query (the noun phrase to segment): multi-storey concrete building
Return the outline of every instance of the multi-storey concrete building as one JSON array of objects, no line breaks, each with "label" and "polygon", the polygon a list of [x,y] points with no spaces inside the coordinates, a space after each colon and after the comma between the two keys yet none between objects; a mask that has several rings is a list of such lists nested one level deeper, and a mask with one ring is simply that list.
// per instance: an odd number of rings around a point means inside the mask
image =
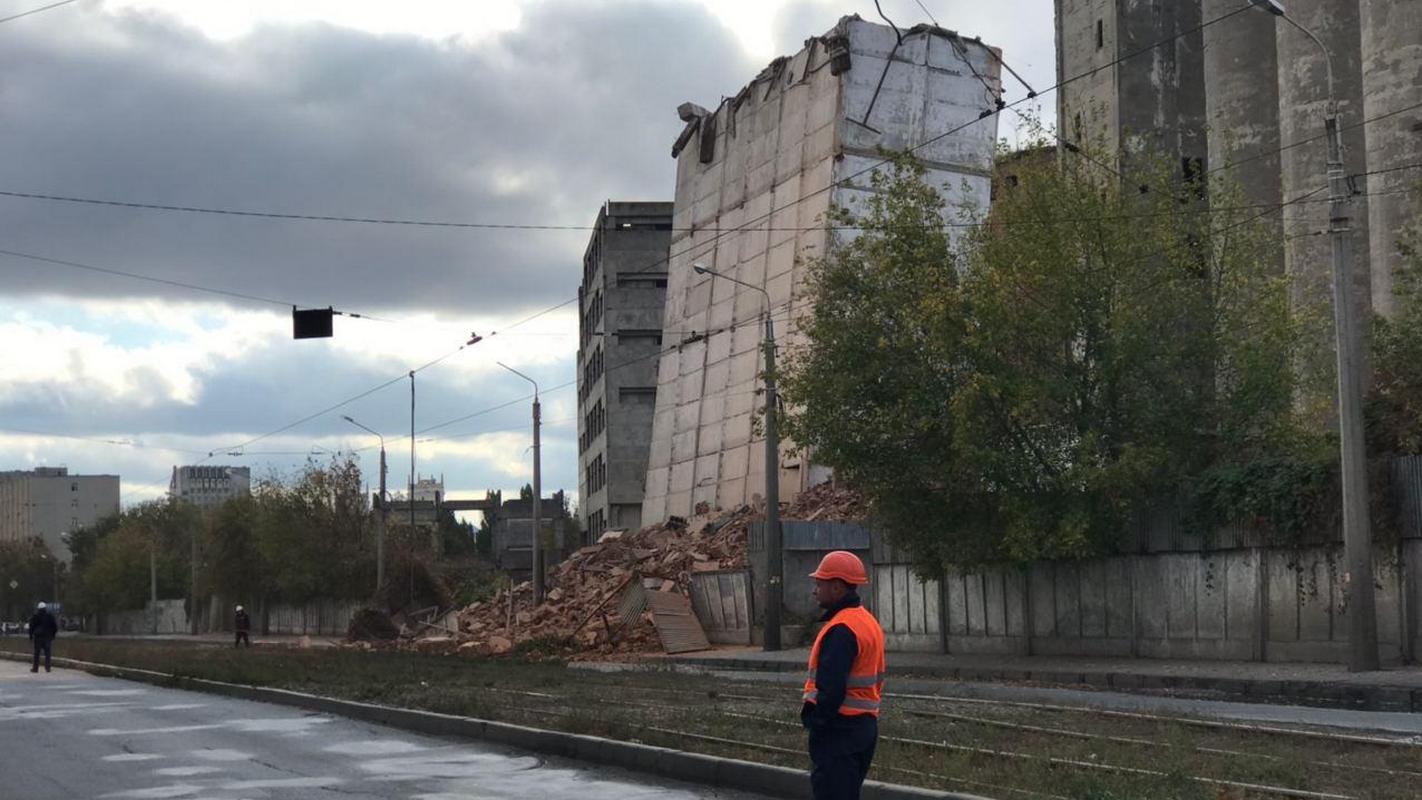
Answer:
[{"label": "multi-storey concrete building", "polygon": [[120,478],[116,475],[71,475],[66,467],[39,467],[33,470],[0,472],[0,541],[21,541],[36,537],[41,538],[52,553],[66,561],[71,555],[62,537],[72,531],[95,524],[101,519],[119,512]]},{"label": "multi-storey concrete building", "polygon": [[608,202],[601,208],[584,257],[582,283],[579,292],[581,313],[578,364],[579,456],[579,523],[586,539],[591,542],[608,529],[638,529],[640,524],[657,384],[658,354],[665,343],[662,322],[667,283],[667,263],[673,205],[668,202]]},{"label": "multi-storey concrete building", "polygon": [[[866,195],[874,168],[883,162],[881,148],[913,151],[946,201],[945,216],[954,217],[967,205],[987,208],[997,125],[997,106],[1001,60],[996,49],[932,25],[898,30],[847,16],[825,35],[811,38],[796,55],[777,59],[748,85],[710,110],[686,103],[678,111],[687,125],[674,146],[677,180],[664,326],[680,345],[661,356],[642,521],[649,522],[691,513],[699,504],[729,509],[764,496],[764,443],[754,419],[761,393],[763,315],[768,311],[777,325],[780,345],[796,343],[793,321],[808,309],[808,262],[834,244],[821,218],[831,205],[852,208]],[[820,477],[811,457],[787,441],[778,460],[782,500],[788,500]],[[698,263],[754,287],[693,273]]]},{"label": "multi-storey concrete building", "polygon": [[213,466],[175,466],[170,479],[169,496],[174,499],[181,500],[203,508],[215,507],[230,499],[250,494],[250,467]]},{"label": "multi-storey concrete building", "polygon": [[1148,143],[1187,159],[1203,156],[1206,173],[1228,171],[1240,183],[1245,201],[1263,206],[1264,219],[1284,235],[1283,262],[1297,301],[1327,301],[1332,274],[1329,238],[1317,235],[1330,227],[1325,176],[1327,150],[1324,123],[1329,90],[1329,61],[1344,134],[1345,168],[1352,177],[1353,285],[1359,312],[1391,310],[1393,275],[1400,263],[1399,234],[1418,211],[1416,194],[1405,191],[1418,176],[1405,168],[1422,160],[1422,4],[1411,0],[1290,0],[1287,15],[1319,36],[1331,59],[1303,31],[1241,0],[1183,0],[1168,4],[1118,0],[1056,0],[1059,95],[1059,123],[1064,136],[1121,150]]}]

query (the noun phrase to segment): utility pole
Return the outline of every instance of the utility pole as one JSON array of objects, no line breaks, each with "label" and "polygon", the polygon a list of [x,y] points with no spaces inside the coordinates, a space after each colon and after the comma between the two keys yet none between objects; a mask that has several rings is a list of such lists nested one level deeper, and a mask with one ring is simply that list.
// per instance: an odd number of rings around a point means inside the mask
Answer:
[{"label": "utility pole", "polygon": [[152,620],[152,632],[157,635],[158,629],[158,620],[156,564],[156,555],[157,541],[155,534],[150,551],[150,612]]},{"label": "utility pole", "polygon": [[765,544],[767,552],[767,607],[765,611],[764,651],[777,651],[781,649],[781,611],[783,603],[783,546],[779,512],[779,441],[777,420],[778,406],[775,376],[775,355],[776,347],[770,297],[763,288],[720,273],[699,264],[693,264],[693,272],[725,280],[760,292],[765,298],[764,371],[765,403],[765,482],[766,504]]},{"label": "utility pole", "polygon": [[1366,451],[1362,403],[1363,391],[1362,340],[1352,298],[1352,278],[1351,205],[1345,172],[1337,103],[1331,96],[1326,123],[1328,134],[1328,174],[1330,193],[1330,235],[1332,246],[1339,408],[1340,444],[1342,467],[1345,554],[1348,567],[1345,577],[1350,633],[1350,671],[1373,671],[1379,668]]},{"label": "utility pole", "polygon": [[1307,35],[1322,51],[1326,67],[1328,96],[1325,119],[1327,138],[1327,174],[1330,202],[1329,233],[1332,243],[1333,300],[1334,311],[1345,556],[1347,567],[1344,578],[1350,634],[1350,672],[1371,671],[1379,669],[1366,452],[1362,404],[1363,392],[1362,339],[1352,297],[1351,201],[1345,169],[1342,134],[1331,53],[1321,38],[1288,15],[1281,0],[1249,0]]},{"label": "utility pole", "polygon": [[541,456],[540,439],[541,415],[538,384],[530,377],[500,362],[495,362],[505,369],[532,383],[534,387],[532,410],[533,433],[532,534],[532,549],[531,556],[532,580],[535,604],[542,603],[544,596],[544,579],[543,556],[541,542]]},{"label": "utility pole", "polygon": [[342,419],[376,436],[380,442],[379,491],[377,503],[378,516],[377,523],[376,559],[377,577],[376,591],[379,592],[384,585],[384,548],[388,525],[387,519],[389,510],[386,481],[387,477],[387,464],[385,444],[382,435],[346,415],[342,415]]},{"label": "utility pole", "polygon": [[194,635],[198,634],[197,588],[198,531],[195,524],[190,535],[190,585],[189,620],[190,634]]},{"label": "utility pole", "polygon": [[409,589],[409,602],[413,606],[414,596],[414,543],[416,533],[414,495],[416,461],[415,420],[415,373],[412,369],[409,373],[411,397],[410,436],[410,466],[408,496],[408,505],[410,530]]}]

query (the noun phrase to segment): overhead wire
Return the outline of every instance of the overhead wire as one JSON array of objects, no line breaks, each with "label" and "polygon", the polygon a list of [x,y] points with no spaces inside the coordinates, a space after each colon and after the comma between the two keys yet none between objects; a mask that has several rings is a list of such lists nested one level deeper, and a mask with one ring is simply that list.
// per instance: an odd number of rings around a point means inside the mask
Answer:
[{"label": "overhead wire", "polygon": [[160,445],[153,445],[129,439],[120,439],[70,434],[6,426],[0,428],[0,432],[50,438],[57,438],[141,449],[159,450],[190,455],[202,455],[206,451],[198,451]]},{"label": "overhead wire", "polygon": [[[691,245],[677,253],[658,260],[638,271],[645,272],[660,264],[667,264],[674,258],[701,247],[703,255],[729,233],[743,232],[763,221],[772,219],[774,215],[838,186],[848,185],[854,180],[891,162],[891,158],[885,158],[812,192],[797,197],[741,225],[717,233],[709,242]],[[1045,91],[1051,91],[1090,76],[1212,25],[1249,10],[1248,5],[1206,21],[1195,27],[1116,58],[1112,61],[1060,81]],[[230,449],[240,450],[249,445],[278,434],[333,411],[405,379],[411,373],[406,373],[333,405],[269,432],[253,438]],[[979,117],[944,131],[908,148],[906,152],[911,153],[957,133],[1007,108],[1012,108],[1038,95],[1031,93],[1027,96],[1011,103],[999,103],[999,108],[986,110]],[[348,221],[382,222],[392,224],[406,224],[414,221],[381,220],[357,218],[329,218],[322,215],[282,215],[263,212],[244,212],[235,215],[246,216]],[[421,366],[421,370],[439,363],[465,347],[462,346]],[[577,301],[575,297],[532,316],[530,320]],[[103,205],[132,205],[138,207],[153,207],[149,204],[133,204],[102,201]],[[198,211],[193,207],[171,206],[161,210]],[[441,227],[472,227],[475,225],[460,223]],[[76,199],[48,196],[40,199]],[[275,302],[269,298],[247,298],[270,302]],[[22,196],[22,193],[9,193],[13,196]],[[216,213],[227,213],[232,210],[221,210]]]},{"label": "overhead wire", "polygon": [[6,17],[0,19],[0,23],[4,23],[16,20],[40,13],[76,2],[78,0],[62,0],[40,7]]},{"label": "overhead wire", "polygon": [[[188,290],[292,308],[302,305],[289,301],[186,282],[163,278],[80,262],[6,249],[0,249],[0,255],[36,262],[66,267],[165,285]],[[333,313],[344,316],[386,322],[393,321],[366,314],[332,309]]]}]

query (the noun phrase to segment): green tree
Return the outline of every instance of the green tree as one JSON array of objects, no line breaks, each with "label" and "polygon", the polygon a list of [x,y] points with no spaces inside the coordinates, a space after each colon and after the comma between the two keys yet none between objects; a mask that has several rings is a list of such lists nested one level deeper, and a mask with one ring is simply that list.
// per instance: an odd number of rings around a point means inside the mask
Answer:
[{"label": "green tree", "polygon": [[[54,599],[55,564],[54,555],[40,538],[36,537],[28,540],[0,542],[0,620],[27,620],[38,602],[42,600],[50,601]],[[65,586],[65,575],[60,573],[61,589]]]},{"label": "green tree", "polygon": [[106,534],[98,539],[93,551],[93,560],[84,567],[82,575],[83,599],[87,611],[112,611],[142,608],[149,598],[151,576],[156,573],[159,598],[186,597],[189,593],[192,537],[199,534],[201,523],[200,511],[189,504],[166,500],[137,505],[122,512],[114,525],[105,525]]},{"label": "green tree", "polygon": [[1170,492],[1179,493],[1222,464],[1290,451],[1301,436],[1294,411],[1297,334],[1284,281],[1271,267],[1278,244],[1250,214],[1206,210],[1239,208],[1237,189],[1182,181],[1169,162],[1139,154],[1124,181],[1104,178],[1089,159],[1060,160],[1046,148],[1014,164],[1015,183],[999,185],[990,215],[970,211],[961,221],[971,223],[955,240],[944,223],[942,199],[910,158],[900,158],[873,177],[873,190],[856,213],[837,208],[828,221],[837,229],[858,228],[811,265],[814,311],[801,322],[806,344],[790,354],[784,382],[790,435],[867,496],[877,525],[932,573],[947,565],[1087,555],[1111,550],[1142,512]]},{"label": "green tree", "polygon": [[[1374,454],[1422,454],[1422,219],[1417,219],[1406,231],[1400,244],[1403,257],[1394,277],[1394,310],[1391,316],[1375,315],[1372,326],[1372,380],[1366,407],[1370,450]],[[1416,192],[1422,198],[1422,186]]]}]

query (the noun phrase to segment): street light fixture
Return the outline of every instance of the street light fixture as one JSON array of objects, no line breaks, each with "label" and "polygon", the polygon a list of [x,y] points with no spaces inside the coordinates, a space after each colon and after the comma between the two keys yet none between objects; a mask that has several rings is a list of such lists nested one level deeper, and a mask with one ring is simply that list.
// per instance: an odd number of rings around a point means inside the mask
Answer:
[{"label": "street light fixture", "polygon": [[783,602],[783,552],[779,511],[779,441],[777,419],[777,392],[775,378],[775,358],[776,348],[770,297],[766,289],[718,272],[695,262],[692,266],[694,273],[721,279],[760,292],[765,299],[764,370],[765,398],[765,474],[766,518],[765,541],[767,553],[767,605],[763,647],[765,651],[777,651],[781,649],[781,609]]},{"label": "street light fixture", "polygon": [[1329,232],[1332,244],[1333,300],[1336,346],[1344,540],[1348,568],[1345,573],[1350,634],[1349,671],[1371,671],[1379,668],[1372,560],[1368,481],[1362,408],[1363,382],[1361,338],[1353,308],[1351,275],[1352,255],[1350,198],[1345,171],[1342,136],[1332,57],[1328,48],[1316,34],[1289,16],[1281,0],[1249,0],[1251,4],[1284,20],[1310,38],[1323,53],[1327,75],[1328,93],[1325,121],[1328,142],[1327,173],[1330,202]]},{"label": "street light fixture", "polygon": [[379,524],[377,534],[377,593],[384,584],[384,548],[387,529],[388,503],[386,488],[387,465],[385,443],[382,435],[376,431],[360,423],[348,415],[343,415],[342,419],[378,437],[380,444],[379,500]]},{"label": "street light fixture", "polygon": [[495,362],[501,367],[531,383],[534,387],[532,410],[533,438],[532,531],[532,579],[535,605],[542,603],[544,595],[544,581],[541,539],[541,462],[540,439],[541,415],[538,385],[536,381],[523,373],[501,362]]}]

